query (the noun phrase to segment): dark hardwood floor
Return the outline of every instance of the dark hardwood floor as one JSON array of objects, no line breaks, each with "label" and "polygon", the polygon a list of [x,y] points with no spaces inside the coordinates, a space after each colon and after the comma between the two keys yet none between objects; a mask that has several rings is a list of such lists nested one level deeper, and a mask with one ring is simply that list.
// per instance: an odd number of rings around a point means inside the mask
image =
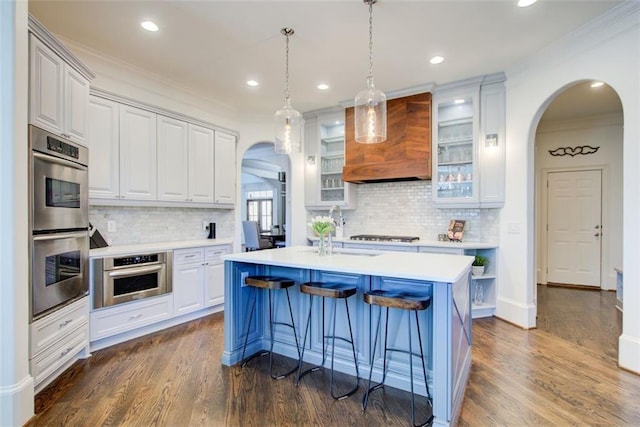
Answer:
[{"label": "dark hardwood floor", "polygon": [[[408,393],[389,388],[371,394],[370,407],[363,413],[359,405],[364,386],[353,397],[335,402],[328,394],[328,374],[320,372],[306,376],[298,388],[291,376],[277,382],[268,377],[268,358],[258,358],[244,368],[221,366],[220,359],[223,348],[223,316],[218,314],[96,352],[88,359],[77,363],[61,377],[36,396],[36,414],[28,426],[249,426],[253,425],[268,426],[373,426],[410,425]],[[587,318],[610,315],[609,295],[599,295],[598,291],[548,289],[538,289],[540,329],[527,331],[494,318],[474,320],[474,344],[471,374],[459,422],[460,426],[552,426],[579,425],[640,426],[640,377],[617,368],[614,354],[618,336],[606,338],[614,324],[607,321],[586,323]],[[572,307],[581,298],[589,299],[584,312]],[[340,383],[353,379],[342,375]],[[419,416],[428,415],[423,409]]]}]

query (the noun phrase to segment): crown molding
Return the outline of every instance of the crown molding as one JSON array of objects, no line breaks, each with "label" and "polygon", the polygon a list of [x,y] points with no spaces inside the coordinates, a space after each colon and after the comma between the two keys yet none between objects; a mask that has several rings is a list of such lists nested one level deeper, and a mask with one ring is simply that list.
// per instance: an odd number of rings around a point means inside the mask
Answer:
[{"label": "crown molding", "polygon": [[233,135],[239,138],[239,132],[237,131],[220,126],[180,113],[138,101],[137,100],[113,93],[103,89],[92,86],[90,88],[90,95],[99,97],[110,100],[114,102],[131,106],[165,116],[211,129]]}]

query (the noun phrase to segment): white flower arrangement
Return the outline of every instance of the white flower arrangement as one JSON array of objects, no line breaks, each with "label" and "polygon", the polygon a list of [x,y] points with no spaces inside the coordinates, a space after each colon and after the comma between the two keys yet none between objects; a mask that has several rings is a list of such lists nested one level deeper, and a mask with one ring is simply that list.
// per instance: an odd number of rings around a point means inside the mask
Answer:
[{"label": "white flower arrangement", "polygon": [[332,231],[334,227],[334,221],[332,217],[328,216],[317,216],[311,219],[311,223],[308,224],[312,229],[318,236],[326,235]]}]

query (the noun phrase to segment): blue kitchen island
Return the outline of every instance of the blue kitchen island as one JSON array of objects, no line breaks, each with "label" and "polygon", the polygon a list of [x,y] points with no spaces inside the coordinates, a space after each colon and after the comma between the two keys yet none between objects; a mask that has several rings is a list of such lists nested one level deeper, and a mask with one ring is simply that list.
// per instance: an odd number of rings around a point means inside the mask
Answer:
[{"label": "blue kitchen island", "polygon": [[[245,276],[262,275],[277,276],[295,280],[297,284],[310,281],[346,283],[357,286],[358,294],[348,299],[361,379],[367,378],[373,361],[373,381],[381,380],[383,355],[379,344],[375,354],[371,355],[379,307],[364,304],[363,293],[373,289],[404,290],[417,290],[431,294],[431,306],[419,314],[420,326],[425,353],[429,385],[433,399],[434,425],[453,425],[457,420],[471,366],[471,329],[470,266],[474,258],[470,256],[424,253],[406,253],[343,249],[326,256],[319,256],[315,247],[295,246],[284,248],[225,255],[225,347],[221,363],[230,366],[240,362],[248,321],[249,303],[255,288],[243,286]],[[259,292],[256,317],[249,332],[247,355],[269,348],[268,306],[265,293]],[[322,345],[321,304],[314,303],[310,331],[304,354],[304,361],[319,365],[322,360]],[[409,357],[401,353],[393,353],[388,359],[387,385],[409,391]],[[389,346],[408,348],[409,312],[391,309],[389,321]],[[298,339],[301,344],[309,308],[309,297],[298,292],[298,285],[290,291]],[[276,328],[274,335],[274,352],[293,358],[299,357],[290,328]],[[336,341],[335,369],[355,376],[350,344]],[[343,331],[347,331],[346,315],[342,301],[332,313],[333,304],[327,304],[327,314],[336,316]],[[279,320],[289,320],[289,315],[284,294],[276,297],[276,315]],[[426,389],[419,370],[414,370],[414,383],[418,385],[416,392],[426,396]],[[417,335],[416,328],[412,327],[412,333]]]}]

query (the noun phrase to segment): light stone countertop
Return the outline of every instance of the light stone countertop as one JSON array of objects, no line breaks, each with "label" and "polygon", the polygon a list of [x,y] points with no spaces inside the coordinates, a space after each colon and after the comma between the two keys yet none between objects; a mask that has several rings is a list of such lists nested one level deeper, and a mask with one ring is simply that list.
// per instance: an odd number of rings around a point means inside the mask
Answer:
[{"label": "light stone countertop", "polygon": [[295,246],[283,248],[223,255],[224,260],[258,264],[317,270],[340,272],[438,282],[456,282],[469,272],[474,257],[470,256],[444,254],[377,251],[354,249],[334,249],[333,255],[319,256],[316,248],[308,246]]},{"label": "light stone countertop", "polygon": [[201,247],[225,245],[229,245],[233,243],[233,238],[227,238],[225,239],[205,239],[185,241],[166,242],[146,243],[142,244],[126,245],[111,246],[103,248],[90,249],[90,258],[101,258],[115,256],[138,254],[142,254],[152,252],[164,251],[197,247]]},{"label": "light stone countertop", "polygon": [[[458,249],[493,249],[499,246],[497,243],[481,242],[455,242],[432,240],[422,240],[422,239],[412,242],[399,242],[377,241],[352,240],[348,237],[340,238],[333,237],[333,242],[368,245],[385,246],[425,247],[449,248]],[[312,242],[318,240],[318,236],[307,236],[307,239]]]}]

